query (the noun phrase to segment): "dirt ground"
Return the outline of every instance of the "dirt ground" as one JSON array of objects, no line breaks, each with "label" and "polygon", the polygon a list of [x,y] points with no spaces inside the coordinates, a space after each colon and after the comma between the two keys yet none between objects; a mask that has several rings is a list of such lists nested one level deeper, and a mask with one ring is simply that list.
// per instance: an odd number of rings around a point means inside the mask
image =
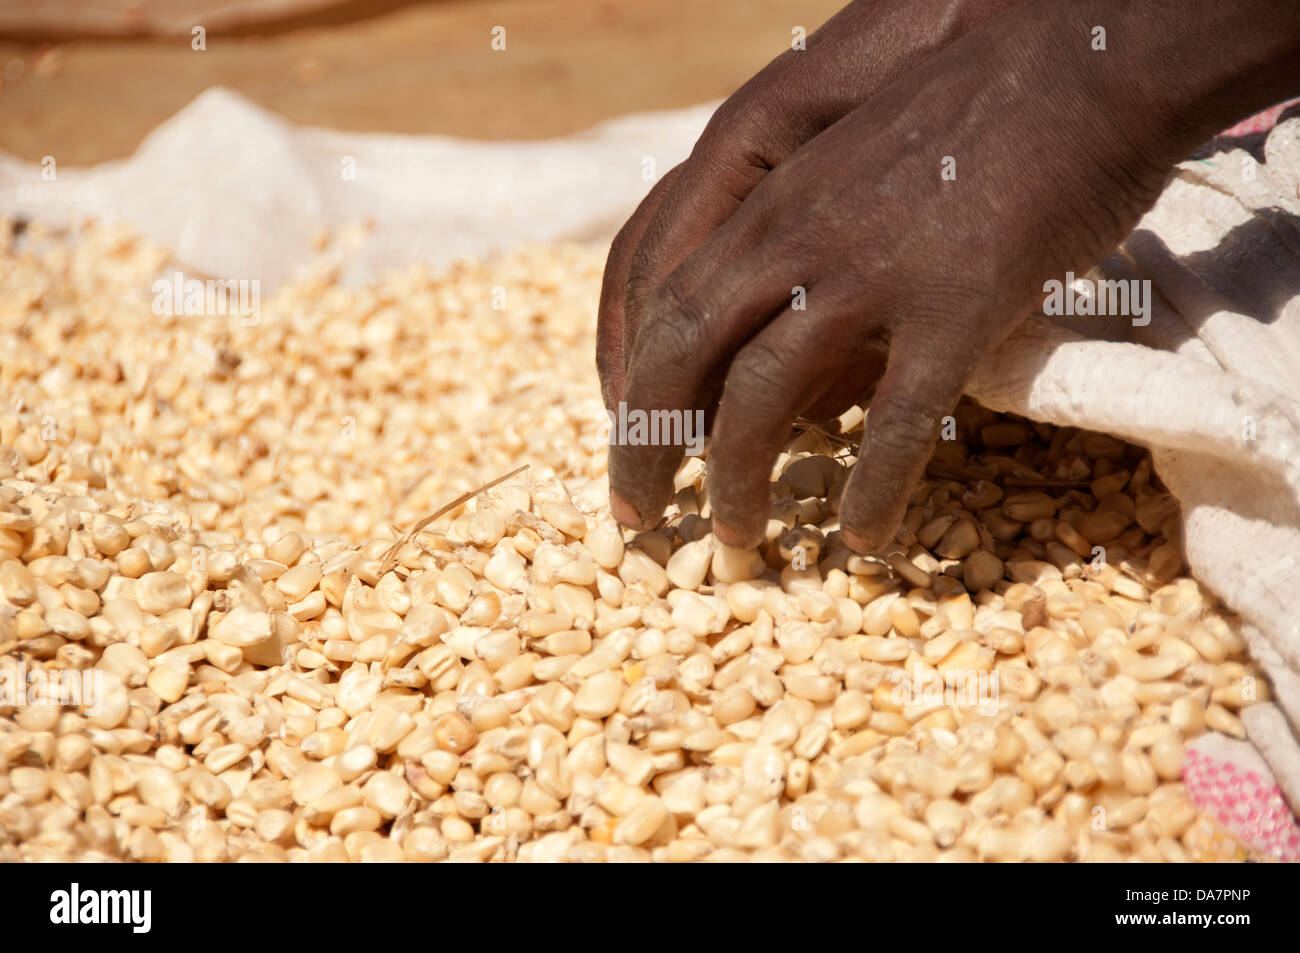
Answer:
[{"label": "dirt ground", "polygon": [[[484,139],[537,139],[572,133],[607,118],[636,111],[679,107],[725,96],[789,44],[794,25],[812,31],[844,4],[839,0],[442,0],[394,8],[387,3],[376,14],[322,15],[296,24],[274,26],[264,35],[206,35],[206,50],[193,51],[189,37],[149,38],[0,39],[0,150],[33,162],[51,154],[62,164],[79,166],[129,155],[148,132],[211,85],[226,86],[297,123],[358,131],[447,134]],[[506,51],[491,50],[492,28],[506,27]]]}]

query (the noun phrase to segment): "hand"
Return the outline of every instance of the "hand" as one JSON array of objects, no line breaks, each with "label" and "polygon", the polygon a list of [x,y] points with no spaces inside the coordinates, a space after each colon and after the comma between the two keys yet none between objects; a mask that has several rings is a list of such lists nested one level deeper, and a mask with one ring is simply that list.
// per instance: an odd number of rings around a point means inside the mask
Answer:
[{"label": "hand", "polygon": [[[1039,303],[1043,282],[1071,270],[1081,273],[1121,241],[1158,193],[1164,173],[1111,124],[1111,111],[1088,101],[1062,64],[1043,55],[1059,38],[1042,21],[1016,12],[973,29],[798,149],[759,180],[730,216],[644,297],[627,368],[624,398],[631,409],[707,408],[726,380],[713,430],[709,477],[714,532],[722,543],[751,547],[762,539],[769,508],[769,473],[793,419],[815,405],[835,413],[875,387],[861,459],[848,481],[840,510],[843,539],[856,550],[867,551],[892,539],[910,492],[933,448],[943,416],[952,410],[976,361]],[[670,497],[681,447],[613,446],[609,455],[615,517],[639,529],[654,524]],[[806,288],[806,311],[791,307],[795,286]],[[943,179],[945,155],[955,159],[955,180]]]},{"label": "hand", "polygon": [[606,405],[612,409],[623,396],[626,346],[635,341],[647,298],[660,281],[732,214],[768,171],[889,83],[965,33],[973,25],[1011,5],[1014,0],[948,0],[940,4],[901,0],[855,0],[808,38],[806,50],[786,50],[718,108],[689,158],[659,180],[612,243],[602,290],[598,330],[598,359]]},{"label": "hand", "polygon": [[[697,166],[726,153],[707,132],[690,160],[667,176],[630,223],[612,252],[602,296],[598,352],[606,402],[648,411],[718,408],[709,468],[714,533],[730,546],[760,542],[769,508],[767,476],[795,415],[830,415],[875,389],[860,458],[840,502],[842,537],[861,552],[890,540],[939,432],[978,359],[1040,303],[1044,281],[1084,272],[1120,242],[1154,201],[1170,166],[1210,134],[1295,90],[1294,65],[1300,45],[1300,8],[1279,9],[1264,0],[1227,8],[1214,0],[1190,0],[1176,7],[1082,0],[1067,12],[1052,4],[1025,3],[978,23],[800,146],[775,135],[777,158],[710,177]],[[610,453],[611,508],[621,523],[641,530],[655,524],[670,496],[681,447],[613,446]],[[1125,52],[1116,56],[1089,48],[1090,24],[1107,23]],[[620,296],[620,267],[633,243],[625,297]],[[795,288],[806,289],[806,310],[793,306]],[[955,163],[955,179],[942,178],[946,156]]]}]

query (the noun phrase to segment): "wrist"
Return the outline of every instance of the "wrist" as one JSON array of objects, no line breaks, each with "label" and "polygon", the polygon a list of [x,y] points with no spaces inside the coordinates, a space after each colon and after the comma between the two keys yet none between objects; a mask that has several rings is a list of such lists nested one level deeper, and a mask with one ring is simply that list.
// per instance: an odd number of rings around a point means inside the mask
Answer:
[{"label": "wrist", "polygon": [[[1083,32],[1088,44],[1078,44],[1073,59],[1081,86],[1094,97],[1118,134],[1135,142],[1154,165],[1167,169],[1213,136],[1242,119],[1300,92],[1300,4],[1267,0],[1169,0],[1157,3],[1135,3],[1128,0],[1083,0],[1067,15],[1048,13],[1062,20],[1058,29]],[[1095,49],[1097,27],[1104,30],[1105,50]]]}]

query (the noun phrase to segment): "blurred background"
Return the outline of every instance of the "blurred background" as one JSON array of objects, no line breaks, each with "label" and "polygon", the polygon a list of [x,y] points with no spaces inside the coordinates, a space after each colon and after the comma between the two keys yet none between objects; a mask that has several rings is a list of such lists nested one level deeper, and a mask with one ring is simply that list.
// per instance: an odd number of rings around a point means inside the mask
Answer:
[{"label": "blurred background", "polygon": [[[789,44],[795,25],[811,32],[844,4],[838,0],[426,0],[0,0],[0,150],[30,162],[51,154],[76,167],[128,156],[148,132],[210,87],[223,86],[297,124],[360,132],[435,133],[490,140],[540,139],[565,135],[626,113],[686,106],[726,96]],[[506,55],[490,50],[491,30],[506,26]],[[203,26],[205,50],[193,50],[195,26]]]}]

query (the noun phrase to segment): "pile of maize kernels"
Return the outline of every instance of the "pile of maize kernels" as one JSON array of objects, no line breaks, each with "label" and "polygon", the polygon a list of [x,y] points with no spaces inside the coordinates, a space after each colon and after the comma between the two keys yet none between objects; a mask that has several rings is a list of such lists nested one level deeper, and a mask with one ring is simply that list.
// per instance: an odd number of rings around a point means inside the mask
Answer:
[{"label": "pile of maize kernels", "polygon": [[[149,286],[168,265],[168,253],[119,229],[92,225],[72,233],[0,224],[0,687],[0,860],[192,861],[1190,860],[1205,832],[1179,778],[1186,742],[1209,729],[1242,736],[1239,708],[1267,695],[1232,621],[1182,566],[1176,502],[1162,489],[1145,452],[1111,437],[1011,419],[965,401],[955,412],[955,439],[941,441],[891,549],[855,556],[838,539],[836,505],[862,429],[861,409],[828,426],[799,426],[773,472],[768,541],[751,552],[720,547],[710,533],[704,461],[686,461],[664,526],[635,536],[610,520],[605,475],[607,428],[591,357],[603,249],[531,248],[494,262],[395,273],[368,290],[345,290],[323,266],[265,300],[255,326],[231,317],[159,316]],[[529,468],[421,527],[444,504],[525,464]],[[43,683],[43,699],[11,689]]]}]

